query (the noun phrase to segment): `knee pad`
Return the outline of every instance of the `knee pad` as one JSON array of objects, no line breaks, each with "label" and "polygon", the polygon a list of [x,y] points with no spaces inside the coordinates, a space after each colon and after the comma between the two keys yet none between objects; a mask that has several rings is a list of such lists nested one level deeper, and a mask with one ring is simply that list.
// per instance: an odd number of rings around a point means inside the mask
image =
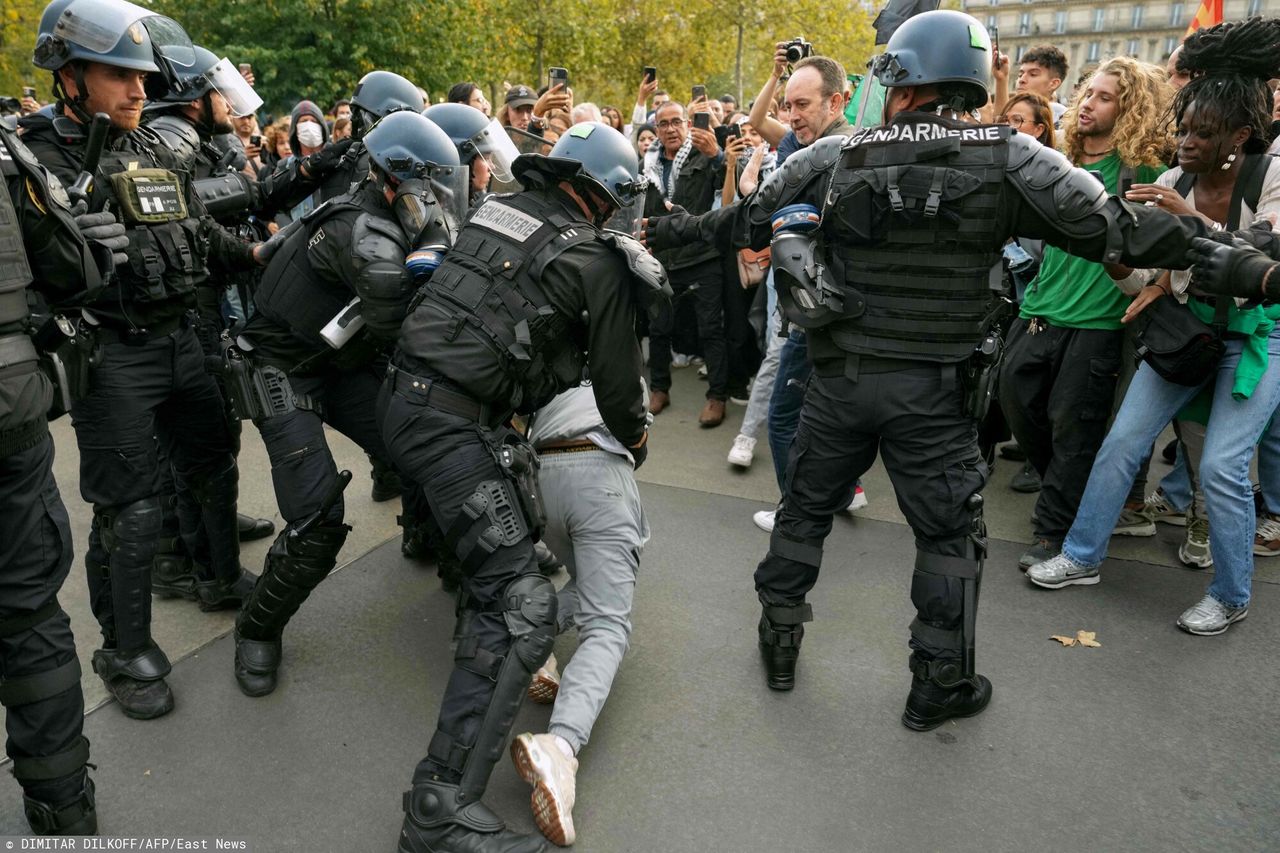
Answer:
[{"label": "knee pad", "polygon": [[154,495],[125,505],[104,509],[99,512],[99,531],[102,543],[108,553],[113,554],[120,548],[155,542],[163,526],[163,514],[160,499]]},{"label": "knee pad", "polygon": [[523,575],[508,584],[503,593],[503,618],[513,638],[512,652],[519,658],[527,671],[532,674],[546,662],[554,645],[558,607],[558,599],[554,585],[539,573]]},{"label": "knee pad", "polygon": [[202,507],[234,505],[238,497],[238,468],[234,460],[230,465],[220,470],[191,477],[188,485],[192,495]]}]

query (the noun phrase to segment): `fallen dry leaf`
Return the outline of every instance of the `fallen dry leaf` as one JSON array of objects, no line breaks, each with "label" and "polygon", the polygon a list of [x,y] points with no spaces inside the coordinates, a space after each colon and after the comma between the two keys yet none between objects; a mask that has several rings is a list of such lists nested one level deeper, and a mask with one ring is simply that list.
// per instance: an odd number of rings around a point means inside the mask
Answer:
[{"label": "fallen dry leaf", "polygon": [[1079,630],[1076,638],[1081,645],[1094,648],[1101,647],[1101,643],[1096,641],[1096,632],[1092,632]]},{"label": "fallen dry leaf", "polygon": [[1067,647],[1074,646],[1077,642],[1076,638],[1058,635],[1054,635],[1050,637],[1050,639],[1058,642]]},{"label": "fallen dry leaf", "polygon": [[150,769],[145,770],[143,776],[150,776],[152,771]]}]

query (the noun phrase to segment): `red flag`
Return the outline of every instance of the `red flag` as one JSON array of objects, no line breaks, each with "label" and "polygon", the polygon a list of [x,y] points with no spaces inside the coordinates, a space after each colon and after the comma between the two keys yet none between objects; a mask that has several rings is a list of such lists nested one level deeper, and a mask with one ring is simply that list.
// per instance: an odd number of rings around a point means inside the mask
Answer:
[{"label": "red flag", "polygon": [[1184,39],[1199,29],[1213,26],[1223,21],[1223,0],[1203,0],[1196,14],[1191,21],[1184,35]]}]

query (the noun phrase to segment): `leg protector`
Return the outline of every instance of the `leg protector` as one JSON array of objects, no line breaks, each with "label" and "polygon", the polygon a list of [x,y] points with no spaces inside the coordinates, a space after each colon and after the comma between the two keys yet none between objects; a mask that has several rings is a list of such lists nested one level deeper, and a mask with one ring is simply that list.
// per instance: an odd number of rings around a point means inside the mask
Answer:
[{"label": "leg protector", "polygon": [[411,790],[403,795],[404,820],[398,847],[399,853],[436,853],[443,850],[452,853],[539,853],[547,848],[541,836],[523,835],[505,829],[503,821],[480,800],[463,804],[458,794],[458,786],[432,779],[415,782]]},{"label": "leg protector", "polygon": [[[474,635],[461,637],[455,655],[456,666],[492,681],[495,686],[473,745],[460,744],[449,735],[438,730],[432,739],[427,755],[437,764],[461,772],[461,779],[456,790],[456,805],[460,810],[458,820],[462,822],[466,804],[478,802],[486,787],[493,768],[502,756],[508,735],[524,699],[532,677],[550,656],[555,638],[557,599],[554,585],[539,574],[525,574],[512,581],[496,604],[503,616],[512,642],[503,656],[479,647]],[[491,831],[487,826],[466,824],[478,831]]]},{"label": "leg protector", "polygon": [[178,597],[190,600],[196,600],[196,579],[191,560],[181,536],[177,511],[178,499],[176,494],[170,493],[160,496],[161,516],[161,529],[152,570],[152,594],[164,597]]},{"label": "leg protector", "polygon": [[[61,778],[45,782],[24,783],[24,812],[33,834],[48,836],[92,836],[97,834],[95,791],[93,780],[89,776],[85,765],[88,755],[88,741],[82,738],[80,743],[65,753],[65,757],[51,757],[47,760],[58,758],[67,764],[80,761],[79,768]],[[15,759],[15,776],[19,771]]]},{"label": "leg protector", "polygon": [[209,543],[209,576],[201,580],[217,579],[225,584],[235,583],[242,573],[239,556],[239,527],[236,506],[238,495],[238,468],[233,460],[230,465],[222,470],[191,478],[189,485],[191,494],[200,507],[201,522]]},{"label": "leg protector", "polygon": [[265,696],[275,689],[282,652],[281,636],[285,626],[311,592],[333,569],[339,552],[351,527],[344,524],[323,523],[312,526],[300,534],[291,526],[286,528],[273,544],[267,556],[264,572],[246,601],[238,617],[235,630],[235,675],[241,691],[250,696]]},{"label": "leg protector", "polygon": [[112,635],[107,637],[107,645],[131,653],[153,646],[150,633],[151,613],[151,571],[161,526],[161,511],[159,499],[153,496],[127,505],[99,510],[96,515],[101,541],[109,557],[110,604],[114,622]]},{"label": "leg protector", "polygon": [[812,621],[812,607],[806,603],[788,606],[764,606],[758,629],[759,633],[759,645],[766,669],[768,688],[785,692],[794,688],[794,676],[800,647],[804,633],[804,623]]}]

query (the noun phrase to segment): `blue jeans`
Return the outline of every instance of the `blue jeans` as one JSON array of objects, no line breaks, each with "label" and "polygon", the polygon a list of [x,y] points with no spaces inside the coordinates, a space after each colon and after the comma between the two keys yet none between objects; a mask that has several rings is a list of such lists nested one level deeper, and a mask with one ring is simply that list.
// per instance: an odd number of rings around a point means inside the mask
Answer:
[{"label": "blue jeans", "polygon": [[807,342],[803,332],[792,326],[788,337],[782,346],[771,398],[769,402],[767,423],[769,443],[780,493],[784,492],[784,479],[789,450],[798,427],[805,389],[811,370],[807,354]]},{"label": "blue jeans", "polygon": [[1258,450],[1257,473],[1266,510],[1271,513],[1280,513],[1280,419],[1273,415],[1271,423],[1263,435]]},{"label": "blue jeans", "polygon": [[[1269,365],[1249,400],[1235,400],[1232,395],[1233,376],[1241,354],[1241,341],[1228,341],[1225,355],[1214,379],[1214,394],[1201,465],[1200,480],[1205,496],[1215,574],[1207,593],[1225,606],[1238,607],[1249,604],[1253,569],[1252,545],[1256,528],[1248,466],[1255,447],[1280,399],[1280,326],[1268,339]],[[1167,382],[1144,363],[1138,370],[1093,467],[1076,519],[1064,543],[1063,554],[1083,566],[1098,566],[1105,558],[1108,543],[1131,484],[1146,453],[1167,423],[1200,390]]]},{"label": "blue jeans", "polygon": [[1193,496],[1192,490],[1183,443],[1179,441],[1176,445],[1176,454],[1174,467],[1161,480],[1159,486],[1169,504],[1175,508],[1184,511],[1191,507]]}]

